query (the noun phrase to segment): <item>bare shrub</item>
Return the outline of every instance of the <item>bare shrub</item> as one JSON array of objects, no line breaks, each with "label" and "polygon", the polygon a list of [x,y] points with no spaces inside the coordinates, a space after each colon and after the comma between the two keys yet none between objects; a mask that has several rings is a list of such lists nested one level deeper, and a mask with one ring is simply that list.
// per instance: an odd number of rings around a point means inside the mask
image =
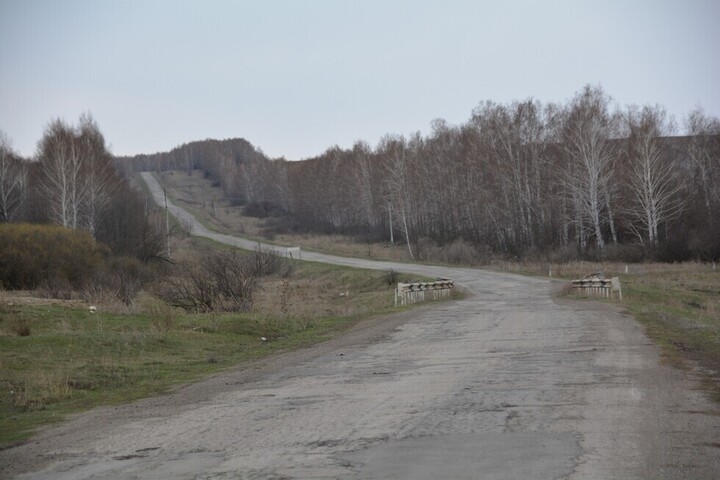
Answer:
[{"label": "bare shrub", "polygon": [[287,277],[289,276],[288,272],[292,273],[292,264],[286,260],[273,252],[257,247],[253,256],[254,268],[255,274],[259,276],[272,275],[278,274],[283,277]]},{"label": "bare shrub", "polygon": [[258,249],[251,255],[242,255],[236,251],[228,251],[212,253],[205,257],[204,262],[191,262],[180,268],[180,272],[167,280],[159,287],[158,295],[171,305],[195,312],[224,311],[228,312],[249,311],[253,304],[253,294],[258,285],[258,277],[282,272],[287,262],[272,253]]},{"label": "bare shrub", "polygon": [[602,260],[607,261],[634,263],[639,263],[645,261],[647,258],[647,253],[644,247],[640,245],[608,245],[605,249],[602,256]]},{"label": "bare shrub", "polygon": [[56,277],[50,277],[42,280],[37,287],[35,294],[41,298],[48,298],[66,300],[72,299],[73,293],[73,288],[67,280],[61,276]]},{"label": "bare shrub", "polygon": [[429,238],[421,238],[418,242],[418,254],[421,259],[426,261],[462,265],[477,265],[487,263],[487,255],[484,250],[480,250],[472,244],[461,238],[458,238],[451,242],[444,245],[439,245]]},{"label": "bare shrub", "polygon": [[383,282],[389,286],[392,286],[398,283],[399,278],[399,274],[396,270],[392,269],[389,269],[383,276]]},{"label": "bare shrub", "polygon": [[58,295],[68,287],[82,286],[102,263],[102,254],[105,249],[95,241],[89,233],[57,226],[22,224],[0,224],[0,280],[7,289],[34,289],[46,281],[45,288],[53,298],[63,298]]},{"label": "bare shrub", "polygon": [[82,289],[81,297],[90,303],[107,306],[120,303],[126,307],[130,306],[140,290],[144,282],[143,275],[143,266],[137,258],[127,257],[113,257],[102,270],[97,271],[93,277],[93,281],[89,283]]},{"label": "bare shrub", "polygon": [[567,245],[558,248],[548,253],[547,260],[551,263],[561,264],[576,261],[578,255],[578,251],[576,246],[572,245]]},{"label": "bare shrub", "polygon": [[166,280],[158,293],[161,298],[170,304],[188,311],[201,313],[213,311],[248,311],[251,305],[251,289],[247,281],[242,280],[236,285],[229,298],[224,298],[220,291],[220,283],[227,283],[228,277],[223,270],[221,274],[222,278],[214,278],[210,267],[206,265],[188,265],[180,275]]},{"label": "bare shrub", "polygon": [[458,264],[468,264],[472,265],[476,264],[483,263],[482,258],[475,246],[465,240],[458,238],[451,243],[443,247],[442,251],[443,255],[443,260],[445,263]]}]

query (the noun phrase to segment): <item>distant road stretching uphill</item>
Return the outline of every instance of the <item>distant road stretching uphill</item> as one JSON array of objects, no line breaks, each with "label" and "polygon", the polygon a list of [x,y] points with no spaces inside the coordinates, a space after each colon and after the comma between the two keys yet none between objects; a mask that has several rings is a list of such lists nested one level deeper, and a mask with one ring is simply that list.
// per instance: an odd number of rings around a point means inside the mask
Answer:
[{"label": "distant road stretching uphill", "polygon": [[[104,407],[82,415],[64,425],[44,431],[26,445],[0,452],[0,464],[12,465],[5,472],[29,472],[18,478],[47,479],[269,479],[291,478],[406,479],[711,479],[720,476],[720,409],[695,388],[699,383],[694,374],[660,365],[659,352],[635,320],[602,303],[553,300],[550,281],[466,268],[451,268],[354,259],[304,252],[303,259],[371,269],[394,269],[431,276],[448,276],[471,292],[465,300],[434,304],[380,320],[366,330],[351,331],[347,336],[302,351],[289,353],[188,386],[171,394],[118,407]],[[187,212],[170,203],[170,212],[191,225],[193,234],[244,248],[254,248],[258,243],[208,231]],[[157,201],[162,204],[162,189],[151,173],[142,174]]]}]

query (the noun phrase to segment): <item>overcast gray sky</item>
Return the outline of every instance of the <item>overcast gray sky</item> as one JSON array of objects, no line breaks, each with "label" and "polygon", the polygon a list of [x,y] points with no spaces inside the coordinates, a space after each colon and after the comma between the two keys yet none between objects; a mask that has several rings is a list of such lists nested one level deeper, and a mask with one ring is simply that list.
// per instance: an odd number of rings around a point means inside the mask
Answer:
[{"label": "overcast gray sky", "polygon": [[160,152],[188,141],[209,138],[244,137],[269,155],[298,159],[319,154],[334,144],[347,148],[360,138],[374,145],[386,133],[428,132],[431,120],[442,117],[452,124],[464,123],[481,100],[503,102],[534,97],[544,102],[569,100],[584,84],[600,84],[620,105],[660,103],[680,120],[697,105],[720,117],[720,2],[714,0],[490,1],[398,1],[392,0],[240,1],[0,0],[0,126],[20,154],[32,155],[47,123],[57,117],[74,122],[82,112],[92,111],[115,155]]}]

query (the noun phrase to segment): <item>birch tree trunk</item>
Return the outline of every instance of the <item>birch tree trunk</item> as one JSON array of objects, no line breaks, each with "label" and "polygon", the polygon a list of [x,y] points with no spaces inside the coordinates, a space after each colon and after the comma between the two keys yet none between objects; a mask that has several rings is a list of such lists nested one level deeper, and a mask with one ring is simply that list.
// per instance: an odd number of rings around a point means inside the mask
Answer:
[{"label": "birch tree trunk", "polygon": [[0,131],[0,222],[9,222],[13,220],[21,209],[26,195],[27,183],[27,164],[23,161],[15,156],[9,141],[4,133]]},{"label": "birch tree trunk", "polygon": [[111,161],[111,157],[105,146],[104,139],[92,117],[88,114],[81,116],[78,128],[57,120],[51,123],[46,130],[39,144],[38,157],[38,190],[45,203],[51,221],[69,228],[80,228],[88,230],[95,235],[99,215],[102,209],[106,207],[122,181],[115,171]]},{"label": "birch tree trunk", "polygon": [[599,88],[587,86],[572,100],[567,116],[564,131],[564,147],[568,160],[566,174],[567,180],[573,187],[573,191],[579,198],[589,220],[598,250],[603,251],[605,244],[602,228],[605,223],[603,214],[613,202],[609,189],[603,190],[604,186],[612,184],[612,165],[617,154],[616,149],[612,142],[613,135],[616,134],[618,117],[609,112],[610,98]]},{"label": "birch tree trunk", "polygon": [[66,227],[72,227],[72,199],[74,195],[73,188],[74,136],[71,128],[59,120],[55,120],[48,127],[39,145],[38,159],[39,163],[39,192],[46,204],[51,221]]},{"label": "birch tree trunk", "polygon": [[389,193],[396,212],[400,217],[401,228],[405,238],[410,258],[414,260],[415,256],[412,247],[412,242],[409,221],[408,219],[411,206],[409,196],[409,176],[411,173],[406,153],[407,148],[405,139],[401,137],[397,138],[387,137],[382,141],[382,148],[385,158],[385,162],[384,166],[387,173],[387,184]]},{"label": "birch tree trunk", "polygon": [[652,248],[657,247],[659,225],[674,219],[680,212],[683,207],[683,199],[680,194],[682,185],[679,179],[677,167],[670,162],[661,137],[671,135],[672,127],[664,110],[658,107],[645,107],[640,111],[631,108],[626,116],[630,133],[627,143],[629,174],[629,187],[632,194],[632,201],[628,209],[628,213],[634,223],[634,231],[645,232],[645,239]]}]

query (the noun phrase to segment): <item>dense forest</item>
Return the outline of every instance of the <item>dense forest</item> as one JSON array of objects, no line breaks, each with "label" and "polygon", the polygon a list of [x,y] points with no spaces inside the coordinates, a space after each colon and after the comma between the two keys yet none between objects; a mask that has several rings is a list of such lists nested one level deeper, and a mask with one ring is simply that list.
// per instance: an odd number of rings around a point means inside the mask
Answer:
[{"label": "dense forest", "polygon": [[462,240],[480,252],[495,252],[511,257],[555,253],[571,258],[622,258],[626,260],[656,259],[670,261],[694,258],[707,260],[720,258],[720,121],[698,109],[687,115],[681,129],[660,105],[618,108],[600,87],[586,86],[564,105],[545,104],[533,99],[505,104],[486,102],[477,105],[468,122],[454,127],[441,120],[433,121],[430,135],[386,135],[374,148],[359,141],[350,150],[333,147],[317,157],[297,162],[268,158],[243,139],[188,143],[166,153],[118,159],[118,164],[128,170],[203,169],[227,194],[241,204],[258,205],[290,216],[297,228],[362,235],[369,238],[389,239],[391,228],[396,240],[403,240],[413,257],[429,241],[442,245]]}]

